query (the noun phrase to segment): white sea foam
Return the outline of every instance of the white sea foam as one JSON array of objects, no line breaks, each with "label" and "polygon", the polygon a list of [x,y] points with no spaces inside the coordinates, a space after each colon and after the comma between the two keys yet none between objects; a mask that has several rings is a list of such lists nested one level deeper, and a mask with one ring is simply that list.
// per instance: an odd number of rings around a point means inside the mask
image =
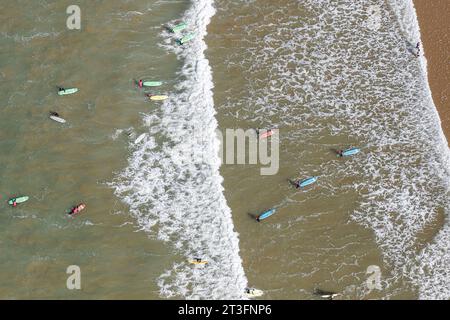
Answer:
[{"label": "white sea foam", "polygon": [[[134,150],[129,159],[129,165],[115,180],[114,185],[116,194],[129,204],[131,213],[137,220],[142,229],[161,240],[170,242],[185,259],[177,263],[158,279],[161,296],[166,297],[182,297],[190,299],[245,299],[244,292],[247,282],[239,255],[238,236],[234,230],[231,213],[223,194],[222,179],[219,172],[220,160],[218,156],[219,142],[214,134],[217,125],[212,95],[212,75],[208,60],[204,57],[206,28],[215,12],[211,0],[193,0],[191,6],[182,18],[196,34],[195,38],[183,47],[179,47],[173,43],[173,37],[167,40],[165,46],[169,50],[173,50],[184,63],[178,75],[179,82],[170,96],[159,109],[145,116],[144,122],[149,128],[148,136],[141,144],[133,146]],[[209,261],[205,267],[197,267],[186,261],[195,257],[200,257]]]},{"label": "white sea foam", "polygon": [[[431,92],[428,81],[427,68],[427,62],[425,57],[421,56],[424,89],[427,94],[427,101],[431,107],[430,112],[434,112],[434,121],[437,128],[436,133],[436,151],[442,157],[441,161],[432,164],[436,166],[436,174],[441,176],[445,185],[443,198],[440,209],[444,212],[445,218],[444,224],[429,244],[423,248],[415,258],[416,265],[412,266],[409,275],[419,288],[419,297],[423,299],[450,299],[450,222],[448,218],[450,211],[450,206],[448,200],[450,188],[450,154],[447,141],[442,129],[438,113],[436,108],[432,100]],[[416,12],[412,0],[408,1],[390,0],[389,2],[397,16],[401,26],[405,33],[411,38],[416,39],[420,37],[420,31]],[[435,215],[431,215],[432,220]]]},{"label": "white sea foam", "polygon": [[10,39],[18,43],[25,44],[35,39],[44,38],[56,38],[62,33],[60,32],[37,32],[33,34],[27,36],[16,34],[10,34],[6,32],[1,32],[0,35],[2,37]]}]

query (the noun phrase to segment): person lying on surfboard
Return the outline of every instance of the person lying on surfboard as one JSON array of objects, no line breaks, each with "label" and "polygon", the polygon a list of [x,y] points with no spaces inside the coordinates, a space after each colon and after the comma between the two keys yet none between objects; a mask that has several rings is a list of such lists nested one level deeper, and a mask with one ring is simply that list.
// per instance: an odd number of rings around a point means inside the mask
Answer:
[{"label": "person lying on surfboard", "polygon": [[342,295],[342,294],[334,292],[321,290],[321,289],[316,288],[313,293],[313,294],[321,296],[323,298],[331,300],[336,297]]},{"label": "person lying on surfboard", "polygon": [[262,138],[266,138],[271,136],[273,133],[273,129],[267,129],[265,132],[261,133],[261,129],[260,128],[256,128],[255,131],[258,137]]},{"label": "person lying on surfboard", "polygon": [[17,197],[11,198],[8,200],[8,204],[14,207],[18,206],[17,205],[22,203],[28,201],[29,197],[27,196],[19,196]]},{"label": "person lying on surfboard", "polygon": [[73,215],[77,214],[86,208],[86,205],[83,203],[80,204],[72,208],[71,213],[70,211],[69,215]]}]

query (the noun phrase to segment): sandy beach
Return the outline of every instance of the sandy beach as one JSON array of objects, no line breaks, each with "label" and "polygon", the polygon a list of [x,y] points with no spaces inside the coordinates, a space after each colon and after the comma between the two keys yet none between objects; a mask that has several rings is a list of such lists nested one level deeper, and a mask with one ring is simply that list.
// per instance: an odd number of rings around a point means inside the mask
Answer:
[{"label": "sandy beach", "polygon": [[434,102],[439,112],[442,123],[443,130],[449,142],[450,140],[450,112],[449,107],[450,81],[450,39],[449,35],[450,27],[450,2],[447,0],[414,0],[414,4],[416,9],[420,27],[423,44],[423,51],[428,62],[428,72],[429,82]]}]

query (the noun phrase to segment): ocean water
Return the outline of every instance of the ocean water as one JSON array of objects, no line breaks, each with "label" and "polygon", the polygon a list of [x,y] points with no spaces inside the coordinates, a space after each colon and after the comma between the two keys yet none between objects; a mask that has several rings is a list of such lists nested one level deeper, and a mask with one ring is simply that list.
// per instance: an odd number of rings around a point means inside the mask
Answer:
[{"label": "ocean water", "polygon": [[[0,174],[0,231],[0,297],[10,299],[34,298],[87,299],[123,298],[128,299],[160,299],[160,291],[156,279],[180,257],[161,241],[151,239],[131,215],[128,205],[114,195],[114,189],[109,185],[117,173],[126,168],[128,156],[133,150],[132,142],[147,129],[143,120],[143,114],[160,106],[156,103],[150,103],[134,84],[134,79],[144,78],[166,81],[161,93],[171,92],[176,71],[181,65],[175,56],[158,47],[165,24],[183,13],[189,3],[185,1],[97,1],[78,1],[81,12],[81,30],[67,30],[67,5],[58,1],[19,1],[3,3],[0,28],[1,56],[0,62],[2,113],[0,120],[1,165]],[[81,290],[68,290],[66,286],[66,271],[69,265],[79,265],[81,272]],[[9,207],[6,202],[9,197],[23,194],[30,196],[30,201],[16,208]],[[76,218],[70,219],[65,212],[80,202],[85,202],[88,208]],[[81,89],[77,94],[61,97],[56,94],[58,85]],[[55,111],[68,121],[62,125],[48,119],[48,111]]]},{"label": "ocean water", "polygon": [[[224,127],[232,125],[245,128],[278,127],[280,131],[280,173],[272,177],[261,177],[256,170],[246,175],[250,168],[224,167],[225,187],[239,189],[239,195],[230,195],[230,204],[236,216],[240,215],[243,222],[237,229],[241,235],[241,251],[249,280],[265,287],[270,298],[313,298],[311,293],[316,287],[332,289],[343,293],[343,299],[388,298],[445,299],[449,297],[448,261],[448,203],[449,153],[427,83],[425,58],[416,59],[412,54],[414,46],[421,39],[412,1],[311,1],[298,2],[288,1],[216,1],[218,9],[208,40],[214,68],[216,105]],[[279,213],[263,226],[254,226],[244,218],[246,211],[254,212],[271,206],[280,207]],[[300,178],[319,174],[318,185],[304,193],[293,191],[286,182],[286,178]],[[369,290],[367,268],[374,265],[381,269],[380,289]],[[350,159],[335,159],[334,150],[357,145],[363,152]],[[248,177],[245,183],[239,183],[243,174]]]},{"label": "ocean water", "polygon": [[[448,202],[449,152],[428,87],[425,58],[416,59],[411,52],[421,37],[411,0],[334,1],[324,0],[287,1],[253,0],[113,1],[80,1],[82,30],[67,31],[65,6],[57,1],[13,2],[5,4],[0,17],[0,80],[1,86],[0,153],[0,213],[0,297],[10,299],[31,298],[244,299],[244,288],[251,285],[264,291],[263,299],[317,299],[313,292],[316,288],[341,292],[341,299],[449,299],[449,247]],[[280,167],[276,175],[260,176],[260,165],[220,164],[217,130],[279,127]],[[175,44],[180,34],[170,34],[164,27],[182,20],[189,26],[181,34],[195,32],[195,38],[184,46]],[[80,265],[83,290],[66,289],[67,266]],[[317,184],[298,192],[286,180],[319,175]],[[134,79],[164,80],[165,84],[157,89],[138,90]],[[336,158],[335,149],[358,145],[362,153],[350,158]],[[64,213],[81,200],[87,204],[86,212],[72,220]],[[6,199],[19,194],[28,194],[31,200],[16,208],[7,207]],[[370,266],[377,266],[381,272],[379,288],[368,287]],[[270,207],[277,207],[277,214],[259,223],[250,217]],[[80,93],[59,98],[55,86],[78,86]],[[148,102],[143,91],[170,95],[164,102]],[[64,126],[48,120],[48,111],[58,111],[68,122]],[[198,256],[209,261],[207,265],[194,266],[187,261]]]},{"label": "ocean water", "polygon": [[[184,260],[176,261],[171,269],[162,274],[158,281],[163,296],[202,299],[243,299],[245,287],[247,283],[239,254],[238,236],[233,229],[231,213],[223,194],[222,179],[219,173],[220,160],[215,132],[217,125],[212,94],[213,85],[210,66],[204,55],[206,28],[215,10],[211,1],[193,1],[190,7],[180,19],[189,25],[187,32],[196,32],[196,37],[187,45],[181,48],[174,42],[179,35],[170,36],[166,34],[162,45],[166,50],[174,52],[183,63],[183,67],[177,73],[177,82],[171,96],[161,107],[146,115],[144,119],[152,134],[136,150],[130,158],[130,165],[118,177],[115,184],[116,194],[127,202],[133,215],[137,217],[139,224],[158,239],[169,242],[184,256]],[[208,266],[193,267],[187,260],[199,257],[208,261]]]}]

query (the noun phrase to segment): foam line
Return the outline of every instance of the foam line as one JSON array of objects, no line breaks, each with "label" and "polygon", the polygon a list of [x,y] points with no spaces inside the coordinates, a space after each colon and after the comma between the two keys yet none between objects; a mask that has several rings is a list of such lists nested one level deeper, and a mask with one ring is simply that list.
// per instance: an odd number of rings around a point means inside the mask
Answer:
[{"label": "foam line", "polygon": [[[206,28],[215,12],[211,0],[195,0],[182,18],[189,26],[189,31],[196,32],[196,37],[191,41],[182,47],[174,44],[173,38],[167,38],[165,47],[169,50],[173,50],[184,63],[178,75],[178,84],[159,110],[145,116],[144,122],[150,127],[148,135],[130,156],[128,166],[113,183],[116,195],[129,204],[131,213],[137,220],[142,229],[161,240],[171,243],[185,259],[177,262],[158,279],[161,296],[194,299],[245,299],[244,292],[247,282],[239,253],[238,235],[234,230],[231,212],[223,194],[222,179],[220,175],[219,142],[214,133],[218,125],[216,121],[212,90],[213,86],[211,69],[204,53],[207,47],[203,39],[207,35]],[[206,266],[195,266],[186,261],[194,257],[200,257],[209,261]]]}]

